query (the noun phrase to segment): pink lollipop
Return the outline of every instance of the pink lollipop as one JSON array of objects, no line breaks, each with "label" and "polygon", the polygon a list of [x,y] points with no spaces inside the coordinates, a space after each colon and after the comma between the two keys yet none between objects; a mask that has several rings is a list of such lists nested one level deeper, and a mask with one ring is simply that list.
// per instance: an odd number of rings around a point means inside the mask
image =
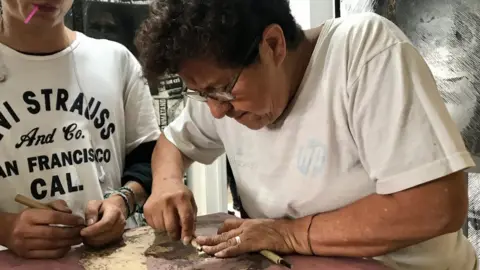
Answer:
[{"label": "pink lollipop", "polygon": [[40,8],[36,5],[34,5],[34,7],[30,14],[27,17],[24,22],[26,24],[30,23],[29,22],[35,14],[39,9]]}]

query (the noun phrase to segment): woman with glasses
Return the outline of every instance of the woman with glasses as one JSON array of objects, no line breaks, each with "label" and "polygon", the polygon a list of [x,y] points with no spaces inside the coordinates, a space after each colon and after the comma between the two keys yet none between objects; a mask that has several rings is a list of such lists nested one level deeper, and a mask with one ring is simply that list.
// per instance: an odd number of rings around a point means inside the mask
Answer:
[{"label": "woman with glasses", "polygon": [[146,219],[151,226],[185,242],[192,240],[196,210],[194,198],[182,181],[183,171],[194,161],[208,164],[225,152],[230,161],[243,207],[249,218],[226,221],[218,235],[196,238],[204,251],[217,257],[228,257],[265,249],[280,253],[326,256],[372,257],[395,269],[476,269],[477,261],[473,247],[460,231],[466,216],[468,198],[463,170],[474,164],[440,96],[428,66],[403,33],[390,21],[370,13],[329,20],[317,28],[302,30],[291,15],[288,0],[155,0],[137,40],[146,77],[153,79],[164,73],[178,73],[186,85],[185,95],[190,98],[183,112],[165,131],[157,143],[152,162],[154,180],[152,194],[145,206]]}]

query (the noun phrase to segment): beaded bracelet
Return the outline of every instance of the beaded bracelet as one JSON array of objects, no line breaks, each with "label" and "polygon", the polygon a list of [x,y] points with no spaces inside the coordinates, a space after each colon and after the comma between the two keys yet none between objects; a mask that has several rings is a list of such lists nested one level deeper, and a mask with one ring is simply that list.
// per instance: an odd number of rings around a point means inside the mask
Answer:
[{"label": "beaded bracelet", "polygon": [[120,188],[117,190],[123,193],[125,192],[130,193],[131,196],[133,200],[133,208],[131,213],[129,213],[129,216],[132,216],[138,210],[138,206],[135,193],[134,192],[132,189],[126,186],[124,186]]},{"label": "beaded bracelet", "polygon": [[129,200],[126,194],[125,194],[120,191],[115,190],[110,192],[109,192],[105,194],[104,198],[107,199],[112,195],[119,195],[123,200],[126,206],[127,213],[127,217],[125,218],[129,218],[131,214]]},{"label": "beaded bracelet", "polygon": [[128,192],[132,196],[133,202],[133,208],[131,214],[130,212],[130,216],[134,215],[138,210],[140,207],[137,202],[137,196],[135,196],[135,192],[132,191],[134,190],[126,186],[124,186],[119,189],[120,192]]}]

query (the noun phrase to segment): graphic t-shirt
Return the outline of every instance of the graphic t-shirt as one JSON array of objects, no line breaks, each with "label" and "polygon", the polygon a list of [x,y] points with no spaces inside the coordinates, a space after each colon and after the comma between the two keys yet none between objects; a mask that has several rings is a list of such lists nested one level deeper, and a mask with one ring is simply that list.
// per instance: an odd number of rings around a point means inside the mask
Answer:
[{"label": "graphic t-shirt", "polygon": [[15,213],[25,208],[14,201],[15,194],[21,194],[43,202],[47,202],[57,199],[65,200],[74,213],[83,217],[85,207],[88,201],[102,199],[105,191],[120,187],[126,155],[142,143],[156,140],[160,133],[153,108],[153,104],[147,84],[141,76],[141,68],[134,56],[122,45],[111,41],[93,39],[77,32],[76,40],[66,49],[53,55],[43,56],[25,55],[0,44],[0,74],[5,76],[0,86],[0,211]]},{"label": "graphic t-shirt", "polygon": [[[292,103],[275,127],[251,130],[230,118],[214,119],[205,103],[189,100],[184,110],[176,120],[165,129],[164,135],[192,160],[209,163],[225,152],[228,156],[236,182],[236,187],[246,213],[253,218],[296,218],[339,209],[372,194],[393,194],[432,181],[474,165],[457,128],[452,120],[438,91],[428,66],[403,33],[391,22],[377,15],[369,13],[327,21],[324,25],[301,84]],[[461,231],[440,236],[377,258],[395,269],[408,270],[460,269],[471,270],[476,266],[476,257],[473,248]]]}]

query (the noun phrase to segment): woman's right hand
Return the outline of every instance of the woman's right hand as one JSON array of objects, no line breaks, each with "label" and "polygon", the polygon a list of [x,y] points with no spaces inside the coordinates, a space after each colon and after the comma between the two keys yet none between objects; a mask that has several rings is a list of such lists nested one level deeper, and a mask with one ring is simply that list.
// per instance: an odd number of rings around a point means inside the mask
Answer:
[{"label": "woman's right hand", "polygon": [[64,201],[56,201],[49,204],[58,211],[51,210],[35,209],[27,209],[15,215],[2,225],[9,229],[5,245],[9,249],[20,257],[31,259],[51,259],[60,258],[66,255],[70,250],[72,246],[82,243],[80,232],[84,225],[84,220],[80,217],[73,215]]},{"label": "woman's right hand", "polygon": [[184,244],[188,244],[193,239],[195,228],[195,223],[197,211],[197,207],[194,199],[193,194],[183,182],[183,179],[163,179],[161,182],[157,182],[144,206],[144,215],[147,222],[155,231],[166,232],[174,240],[182,240]]}]

